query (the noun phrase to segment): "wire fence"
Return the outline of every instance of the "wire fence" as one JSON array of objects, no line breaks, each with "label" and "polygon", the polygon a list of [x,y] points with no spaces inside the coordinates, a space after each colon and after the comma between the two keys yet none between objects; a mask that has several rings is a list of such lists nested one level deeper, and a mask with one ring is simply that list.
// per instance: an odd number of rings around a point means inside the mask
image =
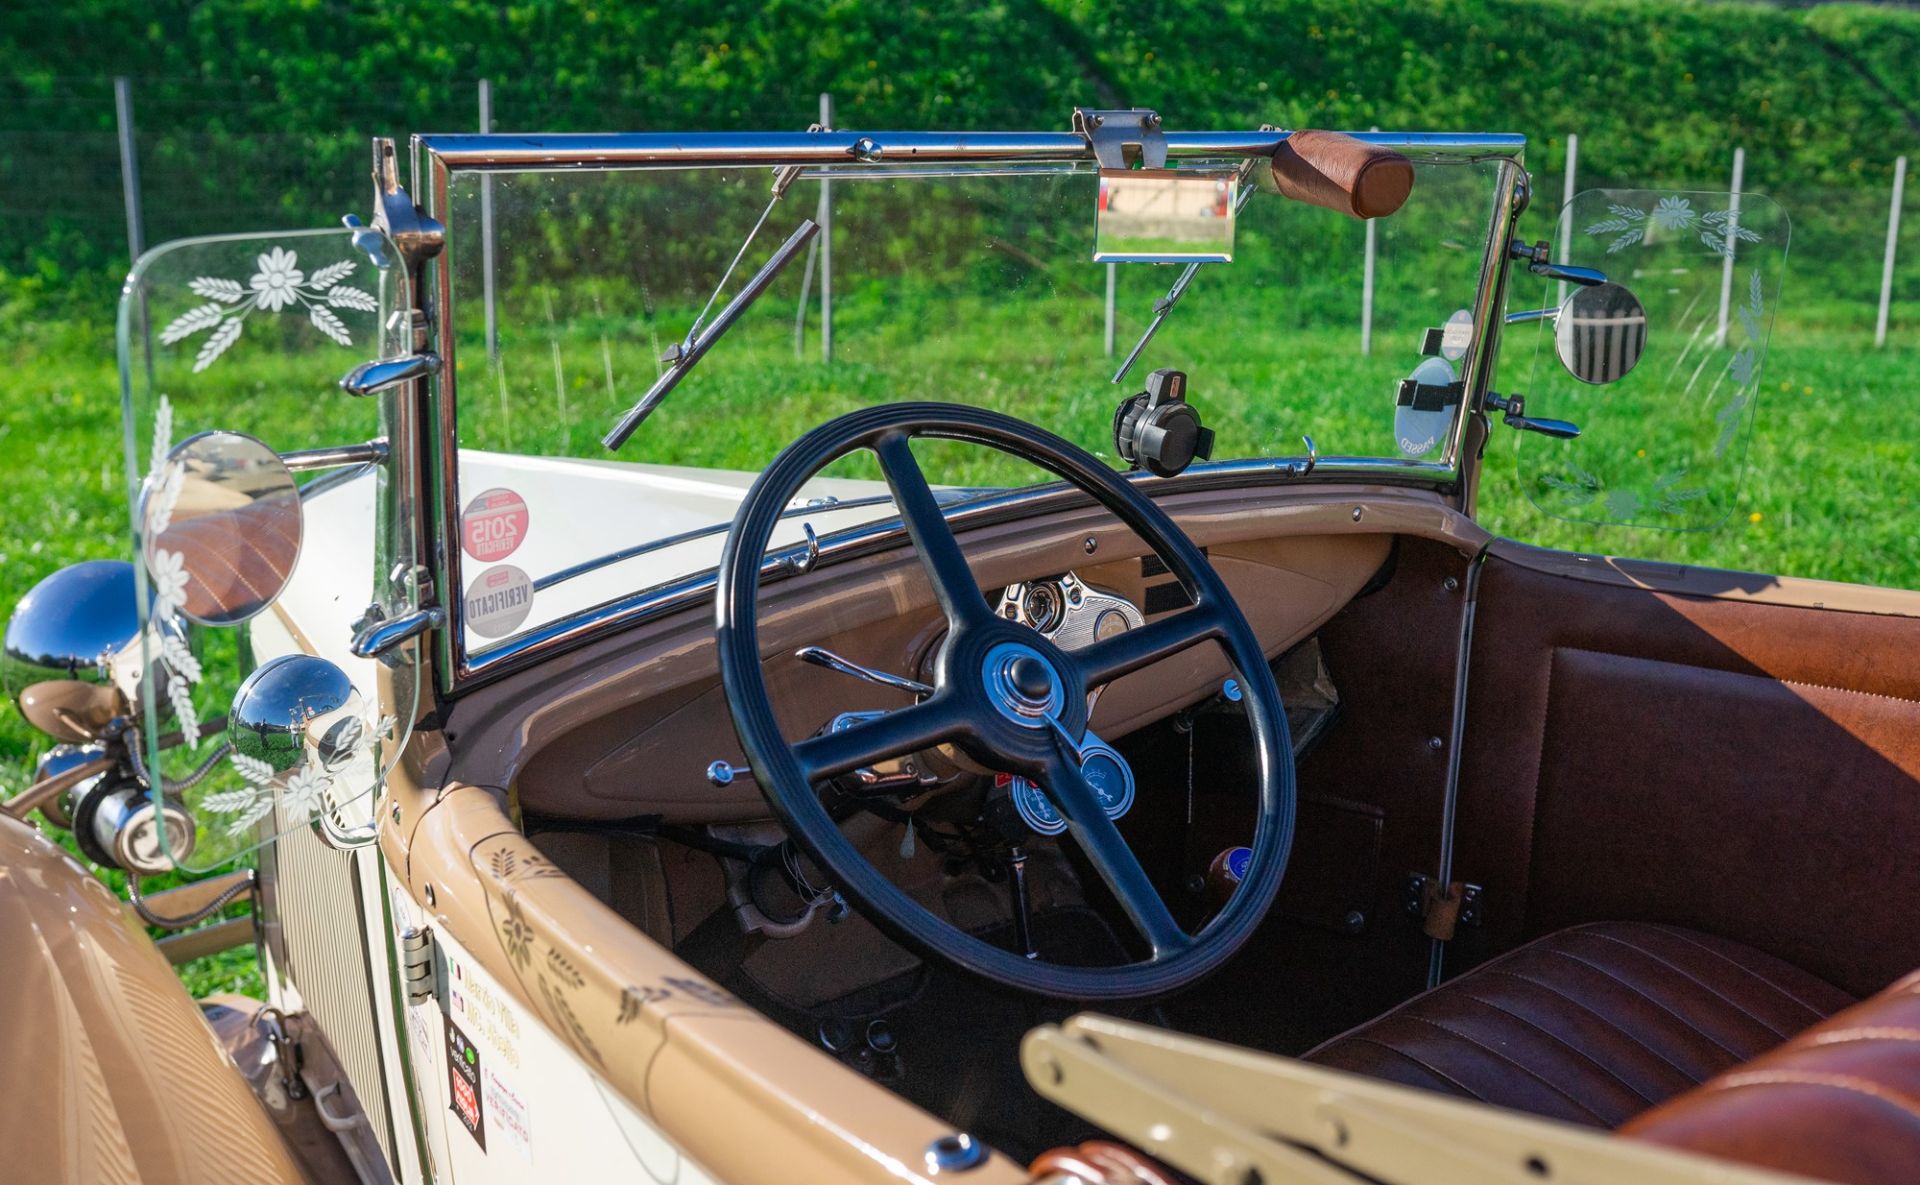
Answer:
[{"label": "wire fence", "polygon": [[[122,86],[117,104],[114,79],[75,78],[30,95],[0,83],[0,303],[8,288],[56,314],[104,322],[139,235],[146,247],[189,235],[333,225],[347,212],[367,213],[369,137],[481,128],[482,84],[366,104],[330,105],[324,117],[335,132],[268,127],[282,108],[236,85],[168,85],[144,92],[140,80]],[[1748,162],[1740,188],[1773,196],[1794,218],[1786,316],[1802,326],[1898,343],[1920,343],[1920,217],[1900,218],[1906,170],[1903,157],[1866,168],[1857,187],[1807,186],[1772,177]],[[642,95],[557,93],[532,81],[493,80],[486,96],[493,130],[657,130],[686,126],[684,101],[668,116]],[[1607,157],[1606,147],[1571,135],[1536,146],[1530,157],[1537,198],[1521,229],[1530,237],[1563,240],[1567,229],[1554,224],[1571,162],[1574,188],[1652,188],[1647,179],[1611,175],[1586,163]],[[705,127],[802,129],[819,117],[821,95],[757,95],[754,105],[702,112]],[[1728,144],[1721,175],[1658,179],[1666,189],[1729,190],[1737,145]],[[1033,112],[1011,104],[1001,111],[973,106],[972,119],[1000,119],[1004,126],[1032,126]],[[1355,293],[1365,282],[1365,261],[1353,259]],[[854,125],[860,112],[842,105],[840,123]],[[1371,331],[1364,320],[1354,330],[1364,343]]]}]

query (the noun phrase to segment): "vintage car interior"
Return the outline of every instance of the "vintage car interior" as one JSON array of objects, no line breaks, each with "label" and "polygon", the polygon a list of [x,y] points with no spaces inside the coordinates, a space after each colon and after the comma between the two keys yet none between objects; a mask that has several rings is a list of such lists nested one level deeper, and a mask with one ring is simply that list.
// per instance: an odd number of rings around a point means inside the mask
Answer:
[{"label": "vintage car interior", "polygon": [[[1920,688],[1897,661],[1917,632],[1908,598],[1779,579],[1760,583],[1557,555],[1487,538],[1437,498],[1361,486],[1278,499],[1231,489],[1163,500],[1243,610],[1285,699],[1298,760],[1297,829],[1273,910],[1229,962],[1172,998],[1102,1011],[1541,1115],[1821,1175],[1849,1151],[1910,1165],[1917,1119],[1906,1105],[1920,947],[1896,902],[1920,897],[1907,849],[1915,834],[1913,733]],[[1085,1126],[1027,1090],[1014,1054],[1021,1032],[1075,1008],[917,957],[862,914],[807,899],[818,872],[788,849],[749,779],[710,786],[708,758],[741,763],[703,614],[610,640],[461,701],[447,731],[485,759],[453,762],[452,779],[511,788],[534,846],[624,917],[750,1004],[904,1095],[1018,1155],[1077,1140]],[[1198,654],[1166,659],[1115,680],[1091,718],[1133,769],[1135,804],[1117,826],[1178,926],[1196,932],[1235,886],[1229,852],[1253,840],[1260,776],[1243,693],[1223,693],[1224,658]],[[994,777],[919,758],[922,790],[847,825],[861,856],[945,923],[1000,947],[1076,968],[1129,962],[1146,949],[1099,873],[1069,841],[985,835],[942,798],[979,795]],[[791,657],[816,645],[864,668],[930,680],[943,619],[910,556],[881,554],[823,599],[796,580],[766,607],[767,681],[789,708],[788,735],[809,736],[841,712],[884,709],[912,698]],[[1139,609],[1147,625],[1176,618],[1188,603],[1175,576],[1111,516],[1082,508],[959,536],[983,605],[1098,590]],[[1438,912],[1416,870],[1431,868],[1450,831],[1465,895]],[[1444,984],[1428,992],[1437,915],[1448,936]],[[866,773],[845,784],[845,812],[856,813]],[[1468,725],[1456,756],[1447,741],[1462,710]]]},{"label": "vintage car interior", "polygon": [[[429,1049],[435,1008],[473,1008],[478,972],[721,1179],[772,1179],[757,1142],[778,1138],[787,1180],[844,1179],[853,1162],[894,1179],[1172,1180],[1141,1164],[1132,1179],[1099,1164],[1153,1155],[1209,1181],[1280,1179],[1264,1161],[1206,1161],[1193,1131],[1266,1133],[1292,1180],[1680,1180],[1704,1162],[1659,1157],[1650,1148],[1849,1183],[1909,1180],[1920,1161],[1920,594],[1550,551],[1492,535],[1475,520],[1479,460],[1509,427],[1557,510],[1642,522],[1724,515],[1779,277],[1758,196],[1636,250],[1693,251],[1691,269],[1657,269],[1599,241],[1593,268],[1512,236],[1529,193],[1516,137],[1162,133],[1142,112],[1078,113],[1074,136],[986,139],[419,137],[421,208],[399,189],[390,142],[377,149],[373,229],[300,241],[308,257],[385,250],[414,271],[369,317],[385,358],[341,382],[382,402],[383,438],[359,449],[286,453],[288,470],[335,468],[301,490],[310,545],[220,553],[234,499],[202,471],[272,474],[245,442],[196,436],[169,453],[173,405],[133,403],[131,439],[153,452],[145,522],[162,597],[169,530],[193,543],[188,569],[266,564],[242,579],[260,663],[234,702],[240,773],[282,779],[256,812],[223,835],[259,845],[260,878],[276,911],[262,948],[342,1051],[374,1030],[379,938],[343,959],[328,913],[349,881],[396,959],[390,1024]],[[814,393],[747,414],[798,419],[777,455],[720,476],[718,340],[819,229],[811,220],[703,332],[648,361],[640,403],[618,416],[604,447],[683,432],[709,470],[514,440],[586,398],[561,382],[565,348],[552,295],[519,337],[475,328],[494,275],[461,236],[484,195],[489,219],[529,218],[599,195],[600,167],[744,160],[775,167],[772,196],[734,263],[795,181],[854,189],[861,161],[890,182],[1101,175],[1095,261],[1186,263],[1114,382],[1015,416],[886,370],[887,350],[855,357],[852,410]],[[1200,266],[1234,256],[1119,222],[1133,185],[1163,185],[1203,219],[1312,205],[1387,224],[1423,185],[1462,196],[1464,240],[1424,263],[1383,382],[1400,456],[1272,456],[1294,426],[1215,418],[1232,367],[1186,361],[1179,333],[1208,327],[1200,300],[1173,311]],[[347,597],[302,590],[320,560],[310,541],[376,523],[380,548],[353,580],[392,581],[354,626],[351,729],[248,710],[311,656],[344,651],[316,622]],[[1630,424],[1635,361],[1699,375],[1712,363],[1733,379],[1661,414],[1661,431],[1695,453],[1634,494],[1587,475],[1609,455],[1566,452],[1582,429]],[[613,298],[564,237],[505,234],[502,276],[554,275]],[[1525,396],[1495,392],[1500,334],[1545,321],[1546,368]],[[291,810],[313,753],[367,763],[364,796]],[[567,546],[464,575],[566,507]],[[1134,1057],[1173,1084],[1163,1096],[1085,1082]],[[936,461],[987,453],[1029,476],[934,477]],[[347,1075],[368,1113],[405,1111],[377,1072]],[[993,275],[1048,275],[1026,246],[991,250]],[[513,364],[555,388],[507,416]],[[185,801],[202,818],[254,809],[237,791]],[[608,338],[581,334],[591,374],[615,377]],[[565,503],[565,474],[632,483]],[[1598,198],[1623,226],[1653,199],[1613,191]],[[1234,162],[1227,172],[1128,167],[1175,157]],[[1563,306],[1504,312],[1554,283],[1575,294]],[[271,480],[256,495],[285,536],[289,513]],[[213,830],[157,833],[182,859]],[[967,206],[1015,223],[1038,203]],[[592,432],[628,399],[600,397]]]}]

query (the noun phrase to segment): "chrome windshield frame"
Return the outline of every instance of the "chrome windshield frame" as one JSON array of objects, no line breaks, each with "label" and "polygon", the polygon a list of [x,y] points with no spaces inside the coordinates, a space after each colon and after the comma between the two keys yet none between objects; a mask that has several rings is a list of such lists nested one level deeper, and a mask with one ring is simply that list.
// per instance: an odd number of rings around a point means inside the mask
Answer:
[{"label": "chrome windshield frame", "polygon": [[[428,215],[447,224],[452,176],[457,172],[613,171],[732,167],[834,167],[837,176],[866,166],[1097,163],[1089,141],[1072,132],[935,132],[828,130],[807,132],[483,134],[423,134],[412,137],[413,192],[423,195]],[[691,607],[711,597],[714,577],[709,571],[624,596],[471,654],[464,645],[462,551],[459,544],[458,431],[451,250],[434,258],[432,331],[442,366],[430,383],[428,472],[433,583],[447,615],[439,637],[440,691],[452,696],[583,644],[604,633]],[[1431,163],[1499,162],[1474,306],[1475,334],[1461,366],[1467,386],[1442,458],[1434,462],[1362,457],[1267,458],[1196,465],[1178,480],[1156,480],[1154,490],[1172,492],[1200,485],[1361,481],[1453,490],[1462,483],[1468,423],[1481,409],[1498,350],[1508,263],[1505,247],[1526,192],[1525,137],[1517,134],[1369,132],[1347,134]],[[1166,132],[1169,157],[1190,159],[1271,156],[1290,131]],[[1071,503],[1073,491],[1049,484],[964,503],[949,513],[956,526],[969,526]],[[905,536],[897,519],[844,530],[821,540],[822,563],[893,547]],[[791,569],[791,558],[778,552],[767,559],[765,577]]]}]

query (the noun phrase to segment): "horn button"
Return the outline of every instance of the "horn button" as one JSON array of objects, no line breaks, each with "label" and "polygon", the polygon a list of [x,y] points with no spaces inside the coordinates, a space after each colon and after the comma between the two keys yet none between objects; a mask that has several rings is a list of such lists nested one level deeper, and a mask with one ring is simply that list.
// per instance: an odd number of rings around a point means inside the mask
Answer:
[{"label": "horn button", "polygon": [[1001,715],[1017,724],[1031,728],[1045,728],[1047,718],[1058,718],[1065,703],[1063,680],[1053,665],[1035,649],[1019,642],[1000,642],[989,648],[983,659],[982,674],[987,698]]}]

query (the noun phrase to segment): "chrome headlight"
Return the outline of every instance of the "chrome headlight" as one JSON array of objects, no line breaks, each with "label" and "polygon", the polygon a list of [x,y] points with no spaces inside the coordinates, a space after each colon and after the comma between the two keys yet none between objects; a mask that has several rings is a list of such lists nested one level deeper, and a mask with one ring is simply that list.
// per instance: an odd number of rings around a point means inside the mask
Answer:
[{"label": "chrome headlight", "polygon": [[64,567],[41,580],[19,602],[6,627],[4,646],[4,682],[17,705],[24,690],[38,682],[65,680],[98,685],[110,682],[109,660],[137,640],[140,628],[134,566],[126,561],[95,560]]}]

